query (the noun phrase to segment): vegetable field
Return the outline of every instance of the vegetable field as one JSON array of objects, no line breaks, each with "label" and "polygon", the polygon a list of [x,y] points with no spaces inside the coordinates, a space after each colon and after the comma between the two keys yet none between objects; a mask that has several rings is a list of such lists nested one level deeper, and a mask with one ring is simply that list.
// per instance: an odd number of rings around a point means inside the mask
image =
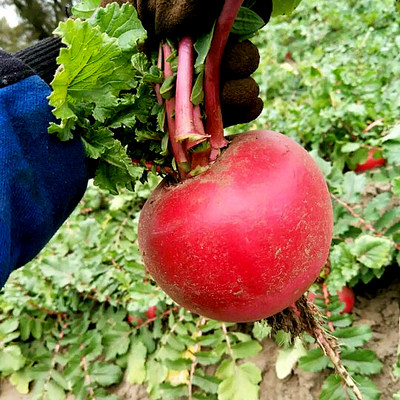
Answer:
[{"label": "vegetable field", "polygon": [[[143,265],[138,247],[137,233],[140,211],[159,179],[149,172],[146,180],[138,180],[133,191],[125,190],[115,197],[91,184],[79,207],[35,260],[13,274],[0,295],[0,376],[22,394],[29,394],[36,400],[61,400],[72,394],[77,400],[159,399],[268,400],[348,400],[357,398],[336,373],[330,360],[306,332],[292,338],[286,325],[272,332],[273,319],[252,323],[223,323],[197,316],[176,305],[153,281]],[[343,365],[357,384],[365,400],[400,400],[400,339],[399,334],[400,284],[400,16],[394,0],[304,0],[292,16],[274,18],[253,40],[260,50],[262,63],[254,76],[260,86],[264,112],[255,122],[226,130],[228,136],[239,130],[266,129],[282,132],[302,145],[318,164],[328,184],[334,212],[334,230],[329,260],[309,294],[329,336],[336,338]],[[340,300],[337,294],[345,287],[352,288],[355,295],[354,309],[350,299]],[[17,399],[15,392],[7,399],[0,390],[0,400]],[[296,313],[292,308],[283,313]]]}]

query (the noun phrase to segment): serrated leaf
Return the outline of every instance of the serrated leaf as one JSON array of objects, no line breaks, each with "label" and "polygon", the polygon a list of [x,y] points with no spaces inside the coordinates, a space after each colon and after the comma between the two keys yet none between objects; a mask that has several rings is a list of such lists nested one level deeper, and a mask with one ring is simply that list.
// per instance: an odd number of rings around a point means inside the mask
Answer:
[{"label": "serrated leaf", "polygon": [[358,347],[362,346],[372,338],[372,332],[370,327],[366,325],[359,325],[343,329],[336,329],[333,334],[338,340],[342,344],[349,347]]},{"label": "serrated leaf", "polygon": [[136,47],[138,43],[143,43],[147,37],[147,32],[143,27],[138,17],[136,9],[131,4],[125,3],[121,7],[116,3],[106,5],[108,6],[104,9],[99,9],[91,23],[99,27],[101,31],[107,34],[108,36],[118,38],[118,43],[123,51],[131,51]]},{"label": "serrated leaf", "polygon": [[114,140],[112,131],[106,128],[102,127],[98,129],[89,129],[82,137],[82,141],[84,145],[86,156],[94,159],[98,159],[107,149],[111,149],[114,145]]},{"label": "serrated leaf", "polygon": [[0,372],[6,375],[19,370],[25,365],[25,358],[22,354],[20,347],[13,345],[8,346],[0,351]]},{"label": "serrated leaf", "polygon": [[275,369],[278,379],[284,379],[291,374],[293,369],[297,363],[300,357],[306,356],[307,352],[302,343],[300,339],[296,338],[294,346],[292,348],[284,349],[280,349],[278,353],[278,357],[275,365]]},{"label": "serrated leaf", "polygon": [[[363,400],[379,400],[381,397],[381,392],[371,379],[367,377],[358,375],[353,377],[355,381],[363,396]],[[350,392],[350,396],[352,400],[356,400],[355,396],[351,393]]]},{"label": "serrated leaf", "polygon": [[261,341],[265,338],[270,336],[272,329],[265,321],[259,321],[254,323],[253,329],[252,331],[253,335],[257,340]]},{"label": "serrated leaf", "polygon": [[[233,372],[229,374],[224,374],[225,377],[220,384],[218,388],[218,400],[258,400],[259,387],[259,383],[261,380],[261,370],[253,364],[247,363],[239,366],[233,366]],[[231,367],[230,372],[232,371]]]},{"label": "serrated leaf", "polygon": [[362,174],[357,174],[351,171],[344,174],[343,186],[344,192],[342,198],[342,200],[348,203],[353,203],[357,202],[361,200],[361,194],[366,184],[366,177]]},{"label": "serrated leaf", "polygon": [[49,380],[51,381],[48,381],[45,387],[46,387],[47,395],[49,400],[64,400],[66,397],[64,390],[55,382],[53,380]]},{"label": "serrated leaf", "polygon": [[235,359],[245,358],[254,356],[259,353],[262,349],[262,346],[257,342],[253,340],[252,341],[248,341],[236,344],[232,346],[233,355]]},{"label": "serrated leaf", "polygon": [[320,395],[319,400],[341,400],[346,399],[346,394],[344,386],[342,384],[342,379],[335,375],[330,375],[325,381],[322,387],[322,390]]},{"label": "serrated leaf", "polygon": [[16,319],[7,319],[0,324],[0,339],[8,334],[17,330],[19,325],[19,321]]},{"label": "serrated leaf", "polygon": [[93,380],[103,386],[107,387],[120,382],[122,378],[123,373],[120,367],[116,365],[103,363],[101,362],[97,362],[93,364],[93,366],[90,375]]},{"label": "serrated leaf", "polygon": [[29,392],[29,386],[33,379],[30,375],[28,371],[24,370],[22,371],[14,372],[10,377],[9,379],[11,384],[15,387],[18,392],[22,394],[28,394]]},{"label": "serrated leaf", "polygon": [[298,363],[300,368],[306,371],[314,372],[318,372],[326,368],[329,363],[329,359],[325,356],[320,348],[316,348],[308,351],[307,355],[300,358]]},{"label": "serrated leaf", "polygon": [[[121,51],[114,38],[109,38],[106,34],[101,34],[97,28],[91,26],[88,21],[74,20],[68,20],[59,25],[55,33],[62,37],[63,41],[69,47],[61,49],[57,62],[61,64],[51,84],[53,91],[49,98],[50,105],[54,107],[53,114],[58,118],[64,120],[76,117],[71,105],[71,99],[77,98],[81,103],[88,102],[96,104],[96,109],[106,109],[115,106],[116,102],[114,85],[117,81],[121,89],[128,89],[129,85],[124,82],[125,75],[119,77],[119,65],[116,61],[121,55]],[[111,82],[109,76],[113,77]]]},{"label": "serrated leaf", "polygon": [[126,378],[130,384],[142,384],[146,377],[146,365],[147,349],[145,345],[139,341],[134,341],[131,346],[131,349],[128,358],[127,373]]},{"label": "serrated leaf", "polygon": [[390,261],[390,257],[393,245],[393,243],[390,239],[383,237],[377,237],[370,235],[362,235],[356,239],[350,249],[351,253],[356,256],[359,262],[360,262],[369,268],[375,269],[379,269],[391,262]]},{"label": "serrated leaf", "polygon": [[75,17],[80,18],[88,18],[92,16],[96,9],[99,5],[101,0],[83,0],[79,2],[79,3],[72,7],[72,13]]},{"label": "serrated leaf", "polygon": [[365,375],[375,374],[380,372],[383,366],[383,365],[378,359],[376,355],[373,351],[364,349],[359,349],[357,350],[343,350],[341,354],[341,358],[344,366],[353,372]]},{"label": "serrated leaf", "polygon": [[210,376],[206,376],[200,375],[195,373],[193,376],[193,384],[197,386],[203,390],[208,393],[215,394],[218,392],[218,388],[220,381],[216,377]]}]

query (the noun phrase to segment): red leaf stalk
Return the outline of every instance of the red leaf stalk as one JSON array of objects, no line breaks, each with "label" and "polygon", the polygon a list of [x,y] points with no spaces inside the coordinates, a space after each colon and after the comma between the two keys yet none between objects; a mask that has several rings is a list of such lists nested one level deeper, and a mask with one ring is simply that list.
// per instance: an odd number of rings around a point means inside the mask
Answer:
[{"label": "red leaf stalk", "polygon": [[176,140],[183,141],[187,139],[192,142],[202,138],[199,137],[200,133],[196,131],[194,124],[194,118],[193,105],[191,102],[191,96],[193,85],[193,55],[194,51],[192,37],[187,36],[180,39],[178,50],[178,67],[176,87],[175,108],[176,132]]},{"label": "red leaf stalk", "polygon": [[214,35],[209,54],[206,61],[205,72],[205,107],[207,116],[206,125],[206,130],[211,136],[210,140],[212,149],[210,158],[212,162],[217,158],[220,148],[225,147],[228,143],[224,136],[220,96],[220,78],[221,62],[228,38],[234,22],[236,18],[244,0],[226,0],[216,25]]},{"label": "red leaf stalk", "polygon": [[[170,140],[170,144],[173,154],[178,166],[179,174],[181,179],[185,179],[187,173],[190,169],[190,164],[188,156],[183,144],[177,141],[176,134],[176,129],[175,120],[173,117],[175,110],[175,100],[174,98],[167,100],[166,99],[165,104],[167,117],[168,129]],[[167,60],[170,56],[172,52],[170,47],[166,42],[163,46],[164,62],[164,78],[167,78],[173,76],[172,68],[170,64]]]}]

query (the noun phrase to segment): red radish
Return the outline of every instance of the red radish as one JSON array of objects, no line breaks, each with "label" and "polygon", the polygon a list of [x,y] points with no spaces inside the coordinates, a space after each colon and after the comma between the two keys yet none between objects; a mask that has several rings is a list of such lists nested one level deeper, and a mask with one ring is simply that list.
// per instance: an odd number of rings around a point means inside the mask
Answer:
[{"label": "red radish", "polygon": [[337,295],[339,299],[343,304],[344,302],[344,308],[341,313],[350,313],[354,307],[355,299],[353,290],[351,288],[344,286],[341,290],[337,292]]},{"label": "red radish", "polygon": [[327,258],[332,235],[333,220],[330,196],[322,174],[313,160],[305,150],[290,138],[272,131],[255,131],[237,136],[217,160],[206,172],[177,184],[161,183],[148,200],[143,209],[139,224],[139,244],[144,261],[149,271],[162,289],[181,305],[194,312],[210,318],[226,321],[244,322],[257,320],[273,315],[294,303],[316,279]]},{"label": "red radish", "polygon": [[152,306],[151,308],[150,306],[146,312],[146,315],[148,320],[154,319],[156,316],[157,307],[156,306]]},{"label": "red radish", "polygon": [[386,161],[387,160],[378,154],[381,153],[381,150],[377,148],[373,148],[369,150],[369,151],[367,159],[365,162],[356,166],[355,171],[358,172],[366,171],[371,169],[385,165]]}]

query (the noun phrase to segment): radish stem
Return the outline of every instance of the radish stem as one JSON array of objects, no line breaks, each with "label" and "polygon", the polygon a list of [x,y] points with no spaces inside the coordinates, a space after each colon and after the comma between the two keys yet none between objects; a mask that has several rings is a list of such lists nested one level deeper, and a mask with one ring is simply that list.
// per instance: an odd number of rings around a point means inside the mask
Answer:
[{"label": "radish stem", "polygon": [[226,0],[216,25],[214,35],[209,53],[207,57],[205,68],[205,107],[207,116],[206,125],[206,130],[211,136],[210,140],[212,149],[211,156],[211,161],[215,160],[219,153],[219,149],[226,146],[228,142],[224,137],[222,114],[220,96],[220,76],[221,62],[228,38],[234,22],[237,16],[241,6],[244,0]]},{"label": "radish stem", "polygon": [[201,138],[198,132],[196,132],[194,124],[193,105],[191,102],[191,94],[193,86],[193,54],[194,50],[192,37],[187,36],[180,39],[178,50],[178,67],[176,87],[175,113],[176,117],[176,140],[181,141],[188,139],[191,141],[195,141]]},{"label": "radish stem", "polygon": [[[168,129],[170,140],[170,144],[172,152],[177,164],[180,177],[183,181],[186,177],[186,173],[190,170],[190,164],[188,156],[186,152],[182,143],[177,141],[176,134],[176,129],[175,120],[173,117],[175,110],[175,99],[173,98],[165,101],[166,112],[167,116]],[[164,62],[164,77],[165,79],[173,76],[172,68],[170,64],[167,60],[170,56],[172,52],[170,47],[166,42],[163,46]]]}]

